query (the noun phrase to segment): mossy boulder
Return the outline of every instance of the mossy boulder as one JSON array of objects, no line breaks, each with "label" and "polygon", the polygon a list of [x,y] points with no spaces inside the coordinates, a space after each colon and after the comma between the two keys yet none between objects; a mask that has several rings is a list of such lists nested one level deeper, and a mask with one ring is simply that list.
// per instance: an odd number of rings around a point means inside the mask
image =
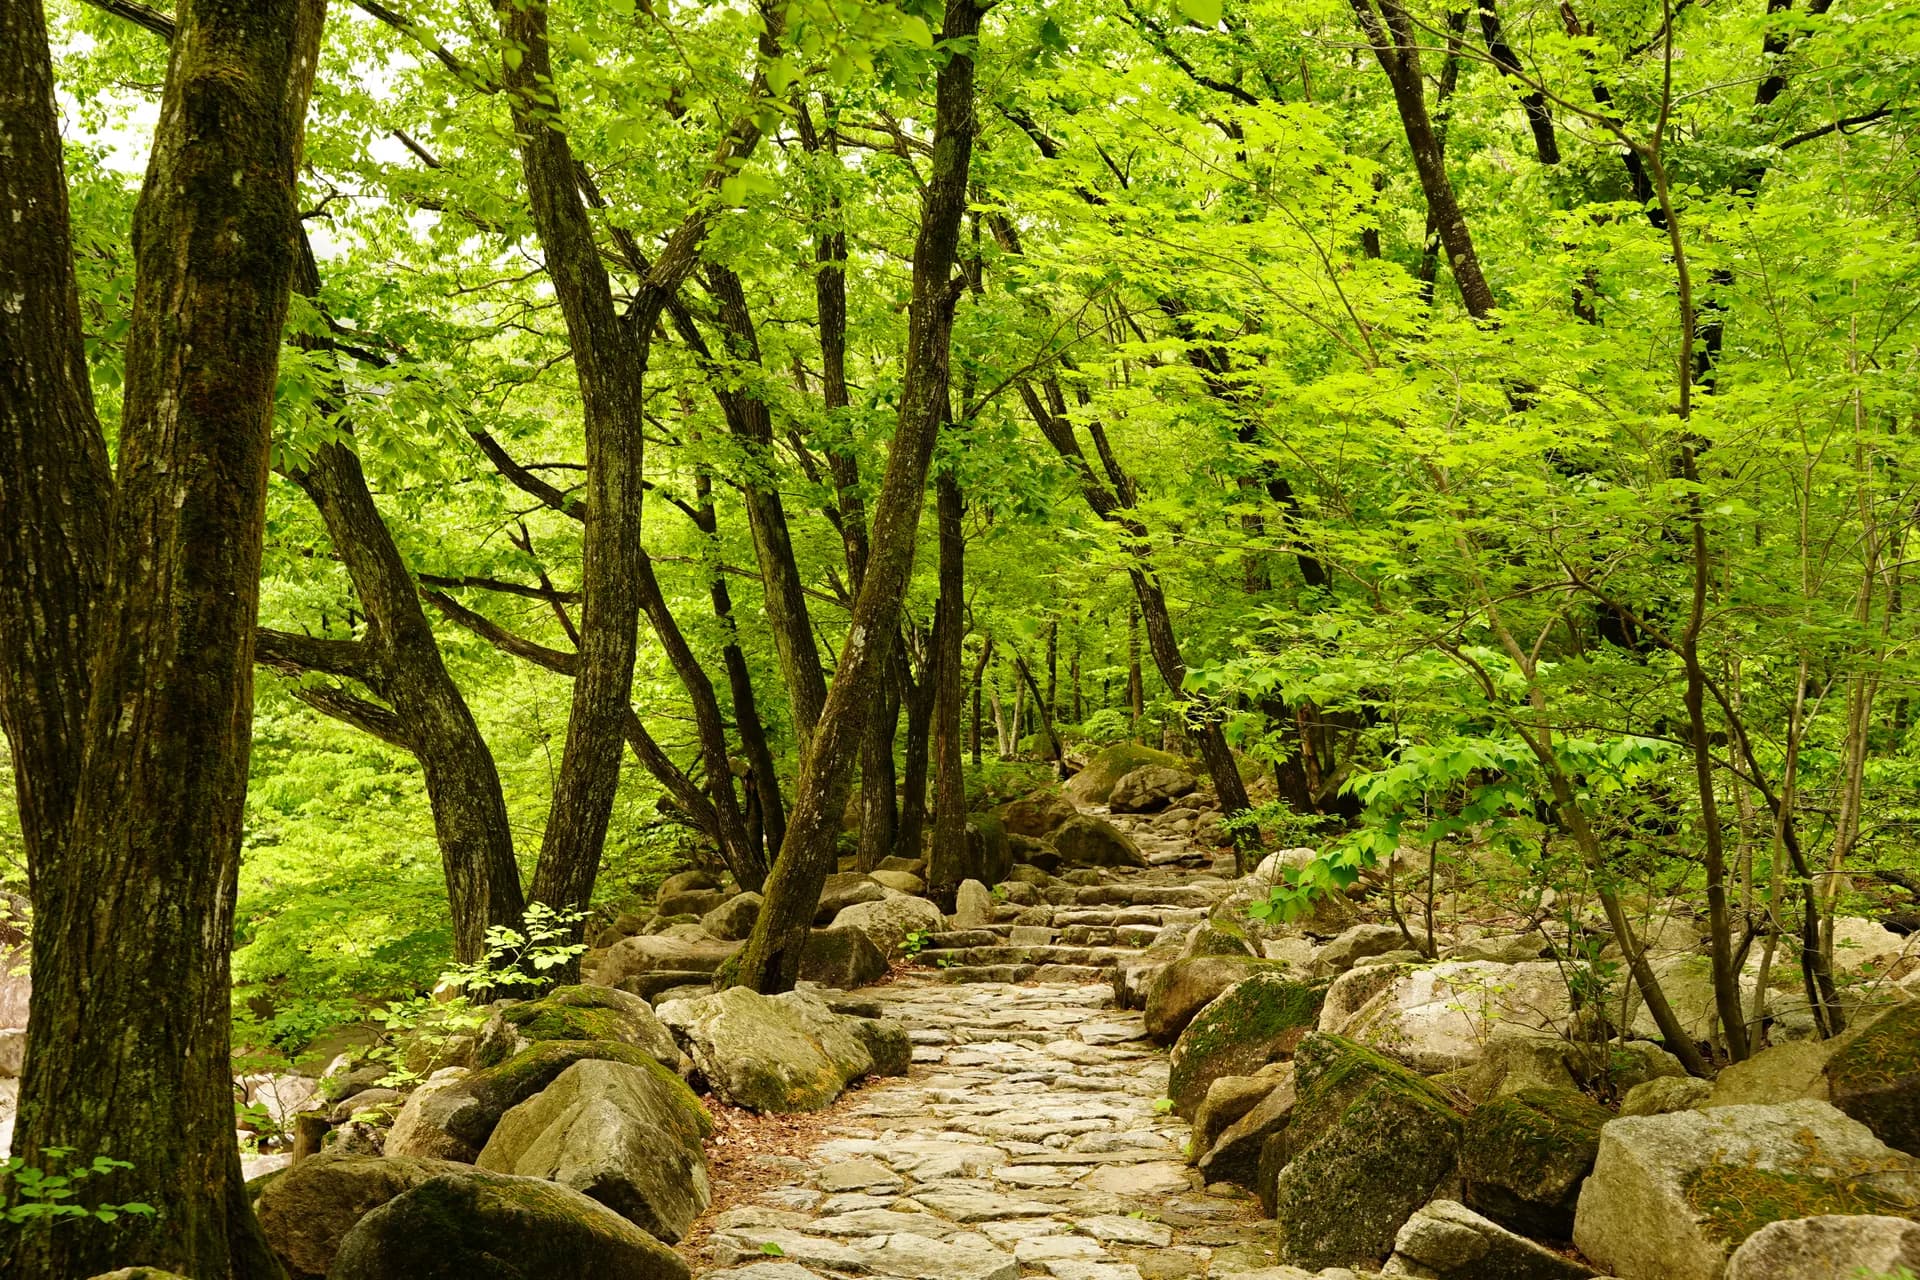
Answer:
[{"label": "mossy boulder", "polygon": [[1147,989],[1144,1018],[1148,1037],[1157,1044],[1170,1045],[1206,1006],[1230,987],[1259,971],[1282,972],[1282,966],[1254,957],[1244,950],[1222,954],[1203,953],[1176,960],[1159,971]]},{"label": "mossy boulder", "polygon": [[1111,811],[1117,813],[1150,813],[1166,808],[1173,800],[1191,793],[1197,784],[1193,775],[1182,768],[1150,763],[1121,775],[1110,790],[1108,801]]},{"label": "mossy boulder", "polygon": [[1121,743],[1101,749],[1083,768],[1064,784],[1064,790],[1074,803],[1084,806],[1108,804],[1112,791],[1119,780],[1135,770],[1148,766],[1158,766],[1176,770],[1183,769],[1184,763],[1178,756],[1134,743]]},{"label": "mossy boulder", "polygon": [[656,1062],[643,1067],[601,1060],[583,1060],[568,1067],[548,1087],[504,1113],[476,1162],[483,1169],[551,1180],[578,1190],[670,1244],[678,1241],[710,1199],[702,1140],[712,1132],[712,1121],[683,1080]]},{"label": "mossy boulder", "polygon": [[1570,1238],[1580,1189],[1597,1156],[1601,1129],[1613,1116],[1584,1094],[1568,1090],[1530,1088],[1483,1103],[1467,1120],[1462,1137],[1460,1167],[1467,1205],[1504,1226],[1527,1235],[1556,1239]]},{"label": "mossy boulder", "polygon": [[762,894],[747,892],[730,897],[701,917],[701,927],[711,937],[725,941],[739,941],[747,938],[752,929],[763,901]]},{"label": "mossy boulder", "polygon": [[845,925],[810,931],[802,956],[799,973],[801,980],[848,991],[877,981],[888,972],[888,958],[865,932]]},{"label": "mossy boulder", "polygon": [[1769,1222],[1828,1214],[1874,1214],[1911,1218],[1920,1207],[1920,1162],[1883,1144],[1864,1126],[1823,1102],[1809,1100],[1776,1105],[1741,1105],[1617,1119],[1603,1127],[1596,1163],[1579,1196],[1573,1241],[1590,1260],[1624,1280],[1720,1280],[1731,1252]]},{"label": "mossy boulder", "polygon": [[431,1178],[362,1217],[342,1242],[328,1280],[580,1280],[690,1280],[690,1268],[674,1251],[616,1213],[571,1188],[543,1180],[472,1170]]},{"label": "mossy boulder", "polygon": [[1884,1143],[1910,1154],[1920,1155],[1920,1002],[1898,1005],[1867,1026],[1848,1036],[1824,1065],[1825,1081],[1834,1106],[1872,1130]]},{"label": "mossy boulder", "polygon": [[696,998],[663,1003],[658,1013],[687,1044],[697,1069],[718,1096],[756,1111],[778,1113],[817,1111],[832,1103],[850,1082],[872,1073],[877,1066],[871,1030],[861,1020],[836,1014],[817,996],[801,990],[768,997],[740,986]]},{"label": "mossy boulder", "polygon": [[1371,1266],[1391,1254],[1397,1232],[1455,1170],[1462,1123],[1449,1101],[1425,1080],[1379,1054],[1341,1037],[1314,1035],[1303,1042],[1295,1059],[1297,1097],[1285,1128],[1267,1142],[1261,1177],[1272,1176],[1271,1189],[1261,1187],[1276,1219],[1278,1254],[1283,1262],[1310,1269],[1355,1265]]},{"label": "mossy boulder", "polygon": [[1148,861],[1135,842],[1110,822],[1088,815],[1076,815],[1052,833],[1051,842],[1062,866],[1077,868],[1147,867]]},{"label": "mossy boulder", "polygon": [[329,1272],[342,1239],[362,1217],[406,1191],[434,1177],[463,1171],[466,1166],[450,1161],[321,1153],[290,1167],[262,1191],[254,1207],[269,1244],[293,1280],[319,1280]]},{"label": "mossy boulder", "polygon": [[615,1041],[537,1041],[496,1066],[433,1082],[410,1095],[387,1140],[387,1154],[451,1159],[469,1163],[477,1159],[501,1116],[510,1108],[543,1089],[574,1063],[586,1059],[603,1059],[640,1067],[661,1065],[647,1050]]},{"label": "mossy boulder", "polygon": [[1248,936],[1244,917],[1227,910],[1215,909],[1208,918],[1195,927],[1183,943],[1180,953],[1182,957],[1214,956],[1259,957],[1259,950]]},{"label": "mossy boulder", "polygon": [[823,886],[813,923],[817,925],[827,925],[845,908],[861,903],[877,901],[885,897],[886,893],[879,883],[863,872],[830,873]]},{"label": "mossy boulder", "polygon": [[1020,799],[1008,802],[996,810],[1007,833],[1034,839],[1042,839],[1078,813],[1073,804],[1056,790],[1042,789]]},{"label": "mossy boulder", "polygon": [[1327,985],[1297,980],[1276,972],[1255,972],[1227,989],[1203,1009],[1181,1032],[1171,1052],[1168,1092],[1177,1114],[1191,1120],[1212,1081],[1223,1076],[1251,1075],[1268,1063],[1285,1059],[1316,1022]]},{"label": "mossy boulder", "polygon": [[651,1005],[639,997],[604,985],[561,986],[540,999],[506,1006],[495,1012],[482,1032],[474,1053],[474,1066],[484,1068],[498,1065],[535,1042],[559,1040],[572,1041],[615,1041],[641,1048],[669,1067],[676,1065],[680,1056],[670,1031],[655,1017]]}]

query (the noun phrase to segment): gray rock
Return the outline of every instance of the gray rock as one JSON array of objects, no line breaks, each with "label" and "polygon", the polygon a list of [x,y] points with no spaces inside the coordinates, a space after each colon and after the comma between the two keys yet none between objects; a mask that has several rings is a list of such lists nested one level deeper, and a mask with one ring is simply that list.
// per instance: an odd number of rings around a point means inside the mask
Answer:
[{"label": "gray rock", "polygon": [[1382,1273],[1388,1276],[1418,1277],[1422,1280],[1587,1280],[1597,1273],[1504,1228],[1452,1200],[1442,1199],[1431,1202],[1411,1217],[1396,1236],[1393,1254]]},{"label": "gray rock", "polygon": [[1406,946],[1405,935],[1395,926],[1379,924],[1359,924],[1348,929],[1321,947],[1316,956],[1316,970],[1326,976],[1338,975],[1351,968],[1360,959],[1400,950]]},{"label": "gray rock", "polygon": [[1136,843],[1111,823],[1089,815],[1078,815],[1065,823],[1052,834],[1052,844],[1063,865],[1073,867],[1145,867],[1150,864]]},{"label": "gray rock", "polygon": [[769,998],[740,986],[696,998],[663,1003],[657,1013],[686,1043],[698,1070],[717,1094],[733,1102],[761,1112],[786,1113],[820,1110],[836,1099],[848,1083],[873,1071],[875,1061],[857,1020],[833,1013],[819,997],[800,989]]},{"label": "gray rock", "polygon": [[1043,839],[1077,813],[1072,803],[1059,793],[1050,789],[1037,791],[1024,798],[1001,805],[997,811],[1008,833],[1033,839]]},{"label": "gray rock", "polygon": [[1771,1106],[1734,1106],[1614,1120],[1602,1130],[1598,1160],[1580,1195],[1573,1240],[1588,1258],[1625,1280],[1720,1280],[1732,1251],[1765,1223],[1765,1206],[1785,1200],[1821,1213],[1909,1214],[1920,1205],[1920,1162],[1884,1146],[1868,1129],[1824,1102],[1803,1101]]},{"label": "gray rock", "polygon": [[1898,1266],[1920,1275],[1920,1224],[1906,1218],[1871,1215],[1831,1215],[1771,1222],[1752,1235],[1731,1255],[1724,1280],[1856,1280],[1893,1274]]},{"label": "gray rock", "polygon": [[1461,1175],[1468,1205],[1507,1227],[1536,1237],[1566,1239],[1571,1233],[1580,1189],[1596,1158],[1601,1128],[1614,1117],[1585,1095],[1569,1089],[1525,1089],[1481,1104],[1467,1120],[1461,1143]]},{"label": "gray rock", "polygon": [[474,1066],[485,1068],[506,1061],[532,1044],[543,1041],[613,1041],[638,1047],[669,1068],[677,1067],[680,1054],[670,1031],[658,1020],[646,999],[602,984],[559,987],[538,1000],[508,1004],[497,1009],[481,1032],[474,1053]]},{"label": "gray rock", "polygon": [[1202,1009],[1230,987],[1258,971],[1282,972],[1282,966],[1252,956],[1242,950],[1237,955],[1192,955],[1175,960],[1157,972],[1147,990],[1143,1013],[1147,1035],[1157,1044],[1170,1045]]},{"label": "gray rock", "polygon": [[1110,793],[1108,804],[1113,813],[1148,813],[1165,808],[1174,799],[1191,793],[1197,784],[1194,776],[1184,770],[1157,764],[1148,764],[1128,772],[1116,781]]},{"label": "gray rock", "polygon": [[978,880],[966,879],[960,883],[956,892],[955,909],[950,921],[952,929],[979,929],[991,924],[994,919],[995,904],[991,891]]},{"label": "gray rock", "polygon": [[624,988],[635,977],[657,971],[713,973],[740,949],[739,942],[703,941],[655,935],[642,935],[624,939],[607,950],[594,971],[594,978],[599,985]]},{"label": "gray rock", "polygon": [[682,1080],[663,1067],[640,1068],[613,1062],[587,1060],[573,1064],[541,1092],[505,1112],[476,1161],[479,1167],[497,1172],[547,1179],[580,1191],[669,1244],[677,1242],[710,1200],[703,1140],[712,1131],[711,1120]]},{"label": "gray rock", "polygon": [[702,917],[701,926],[710,937],[726,941],[739,941],[749,937],[763,900],[762,895],[752,892],[744,892],[727,900]]},{"label": "gray rock", "polygon": [[841,911],[853,905],[880,900],[886,896],[885,890],[865,873],[857,872],[831,873],[825,881],[813,924],[826,925],[833,921]]},{"label": "gray rock", "polygon": [[330,1271],[342,1239],[363,1216],[406,1191],[436,1176],[464,1171],[467,1166],[444,1160],[355,1156],[321,1153],[286,1169],[260,1192],[254,1206],[267,1240],[293,1280],[318,1280]]},{"label": "gray rock", "polygon": [[1642,1083],[1630,1089],[1621,1103],[1619,1114],[1623,1117],[1655,1116],[1699,1108],[1712,1096],[1713,1084],[1709,1081],[1687,1076],[1662,1076]]},{"label": "gray rock", "polygon": [[1729,1064],[1714,1081],[1711,1095],[1700,1105],[1708,1108],[1732,1105],[1765,1105],[1807,1098],[1827,1101],[1829,1089],[1824,1070],[1833,1051],[1832,1042],[1791,1042],[1768,1048],[1742,1062]]},{"label": "gray rock", "polygon": [[811,931],[801,957],[800,980],[840,990],[850,990],[878,981],[888,970],[887,957],[866,932],[852,927],[837,926]]},{"label": "gray rock", "polygon": [[890,889],[896,892],[911,895],[925,894],[927,888],[926,881],[919,875],[902,871],[876,870],[868,875],[885,889]]},{"label": "gray rock", "polygon": [[1573,1015],[1565,976],[1558,965],[1548,961],[1509,965],[1485,962],[1446,962],[1401,972],[1348,1020],[1342,1034],[1385,1053],[1421,1073],[1431,1074],[1473,1065],[1481,1059],[1494,1028],[1505,1025],[1551,1034],[1564,1030]]},{"label": "gray rock", "polygon": [[1277,1079],[1276,1086],[1257,1104],[1227,1127],[1198,1161],[1198,1169],[1207,1183],[1225,1183],[1256,1191],[1261,1154],[1267,1143],[1286,1128],[1298,1099],[1295,1072],[1290,1063],[1286,1072]]},{"label": "gray rock", "polygon": [[327,1280],[428,1280],[432,1277],[513,1277],[517,1280],[575,1280],[589,1274],[597,1280],[690,1280],[690,1268],[669,1248],[617,1214],[572,1189],[541,1180],[468,1170],[430,1178],[363,1216],[342,1241]]},{"label": "gray rock", "polygon": [[900,949],[908,935],[918,932],[940,932],[946,927],[945,917],[934,904],[923,899],[904,895],[888,895],[876,900],[859,903],[845,908],[833,920],[833,928],[853,927],[865,934],[883,954],[890,957]]}]

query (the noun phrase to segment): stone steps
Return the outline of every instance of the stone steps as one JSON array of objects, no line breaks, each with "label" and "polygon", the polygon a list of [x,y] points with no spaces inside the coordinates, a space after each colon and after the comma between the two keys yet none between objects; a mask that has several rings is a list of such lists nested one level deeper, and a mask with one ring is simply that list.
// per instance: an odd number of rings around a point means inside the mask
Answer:
[{"label": "stone steps", "polygon": [[915,957],[918,965],[938,967],[944,962],[967,966],[1033,965],[1060,964],[1104,968],[1138,954],[1139,948],[1087,946],[1026,946],[990,945],[943,949],[924,949]]},{"label": "stone steps", "polygon": [[938,981],[956,984],[991,983],[1017,984],[1022,983],[1093,984],[1107,981],[1111,966],[1049,963],[1036,965],[1032,964],[952,965],[934,968],[929,976]]},{"label": "stone steps", "polygon": [[1075,903],[1088,906],[1131,906],[1154,905],[1205,909],[1216,905],[1227,896],[1227,886],[1223,883],[1217,887],[1208,885],[1143,885],[1109,884],[1081,886],[1075,892]]}]

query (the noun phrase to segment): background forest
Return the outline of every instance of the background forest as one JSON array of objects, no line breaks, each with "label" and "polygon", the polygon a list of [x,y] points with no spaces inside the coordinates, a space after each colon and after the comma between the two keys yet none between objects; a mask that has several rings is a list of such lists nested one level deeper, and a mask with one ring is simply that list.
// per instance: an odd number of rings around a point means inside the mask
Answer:
[{"label": "background forest", "polygon": [[[688,864],[723,866],[746,886],[819,824],[859,864],[959,837],[966,806],[1030,791],[1059,755],[1134,737],[1205,762],[1243,851],[1313,843],[1323,855],[1275,901],[1286,912],[1406,849],[1500,848],[1512,892],[1697,897],[1714,922],[1725,1055],[1744,1057],[1775,989],[1828,1032],[1845,1020],[1831,973],[1835,913],[1919,921],[1917,746],[1907,537],[1920,508],[1920,161],[1913,144],[1920,10],[1898,0],[1012,0],[963,14],[928,0],[713,4],[579,0],[543,7],[337,0],[326,17],[297,181],[302,245],[276,381],[249,782],[233,958],[236,1053],[255,1066],[302,1056],[328,1030],[427,991],[527,897],[604,912]],[[136,269],[132,223],[175,19],[131,0],[47,4],[87,369],[106,440],[118,439]],[[563,765],[579,689],[619,774]],[[25,902],[28,856],[10,808],[0,829],[0,879]],[[856,792],[803,784],[810,754],[836,751]]]},{"label": "background forest", "polygon": [[[1251,777],[1278,777],[1290,843],[1350,780],[1398,758],[1428,807],[1531,734],[1635,763],[1596,812],[1606,848],[1645,872],[1684,877],[1704,853],[1689,741],[1688,668],[1709,682],[1706,753],[1745,912],[1768,900],[1790,841],[1810,868],[1903,861],[1913,773],[1903,581],[1911,496],[1916,236],[1907,114],[1920,32],[1910,7],[1602,4],[1417,7],[1002,5],[983,32],[950,413],[934,466],[962,495],[966,672],[985,703],[975,786],[996,786],[998,759],[1046,752],[1027,677],[1069,741],[1142,735],[1190,750],[1186,694],[1205,694]],[[329,653],[382,625],[296,475],[332,443],[350,447],[493,758],[520,858],[538,848],[566,724],[580,565],[581,440],[569,342],[522,191],[488,18],[464,7],[335,10],[311,109],[301,195],[321,287],[295,303],[281,374],[261,620],[289,638],[263,647],[235,967],[241,997],[271,992],[263,1038],[286,1049],[365,1004],[431,986],[453,948],[427,788],[374,683]],[[744,63],[765,23],[741,7],[638,9],[615,2],[555,12],[555,71],[616,294],[695,201],[714,201],[700,263],[658,324],[647,398],[645,554],[691,664],[643,634],[631,702],[658,755],[623,771],[596,896],[613,902],[718,843],[672,796],[712,784],[687,674],[725,725],[732,760],[747,695],[781,788],[791,790],[799,743],[787,662],[818,666],[844,643],[856,516],[876,488],[900,394],[902,313],[929,149],[924,95],[937,7],[794,5],[789,43]],[[52,8],[90,366],[110,432],[132,285],[126,227],[166,49],[119,5]],[[927,682],[939,555],[928,519],[901,621],[895,707]],[[740,104],[755,65],[770,85],[766,138],[709,193],[688,180]],[[1153,575],[1186,681],[1143,641],[1131,570]],[[775,609],[801,609],[813,653],[783,657]],[[927,730],[892,706],[897,755],[926,750]],[[821,309],[820,281],[844,274],[844,318]],[[1424,137],[1410,156],[1407,96],[1424,99]],[[1552,799],[1534,775],[1514,813]]]}]

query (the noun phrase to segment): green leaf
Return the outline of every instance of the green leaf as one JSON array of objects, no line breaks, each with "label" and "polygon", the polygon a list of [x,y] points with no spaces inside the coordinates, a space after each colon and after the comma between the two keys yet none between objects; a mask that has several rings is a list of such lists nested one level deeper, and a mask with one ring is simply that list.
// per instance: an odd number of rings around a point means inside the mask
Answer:
[{"label": "green leaf", "polygon": [[1222,0],[1179,0],[1179,6],[1183,13],[1195,24],[1209,28],[1216,27],[1222,18],[1223,6]]}]

